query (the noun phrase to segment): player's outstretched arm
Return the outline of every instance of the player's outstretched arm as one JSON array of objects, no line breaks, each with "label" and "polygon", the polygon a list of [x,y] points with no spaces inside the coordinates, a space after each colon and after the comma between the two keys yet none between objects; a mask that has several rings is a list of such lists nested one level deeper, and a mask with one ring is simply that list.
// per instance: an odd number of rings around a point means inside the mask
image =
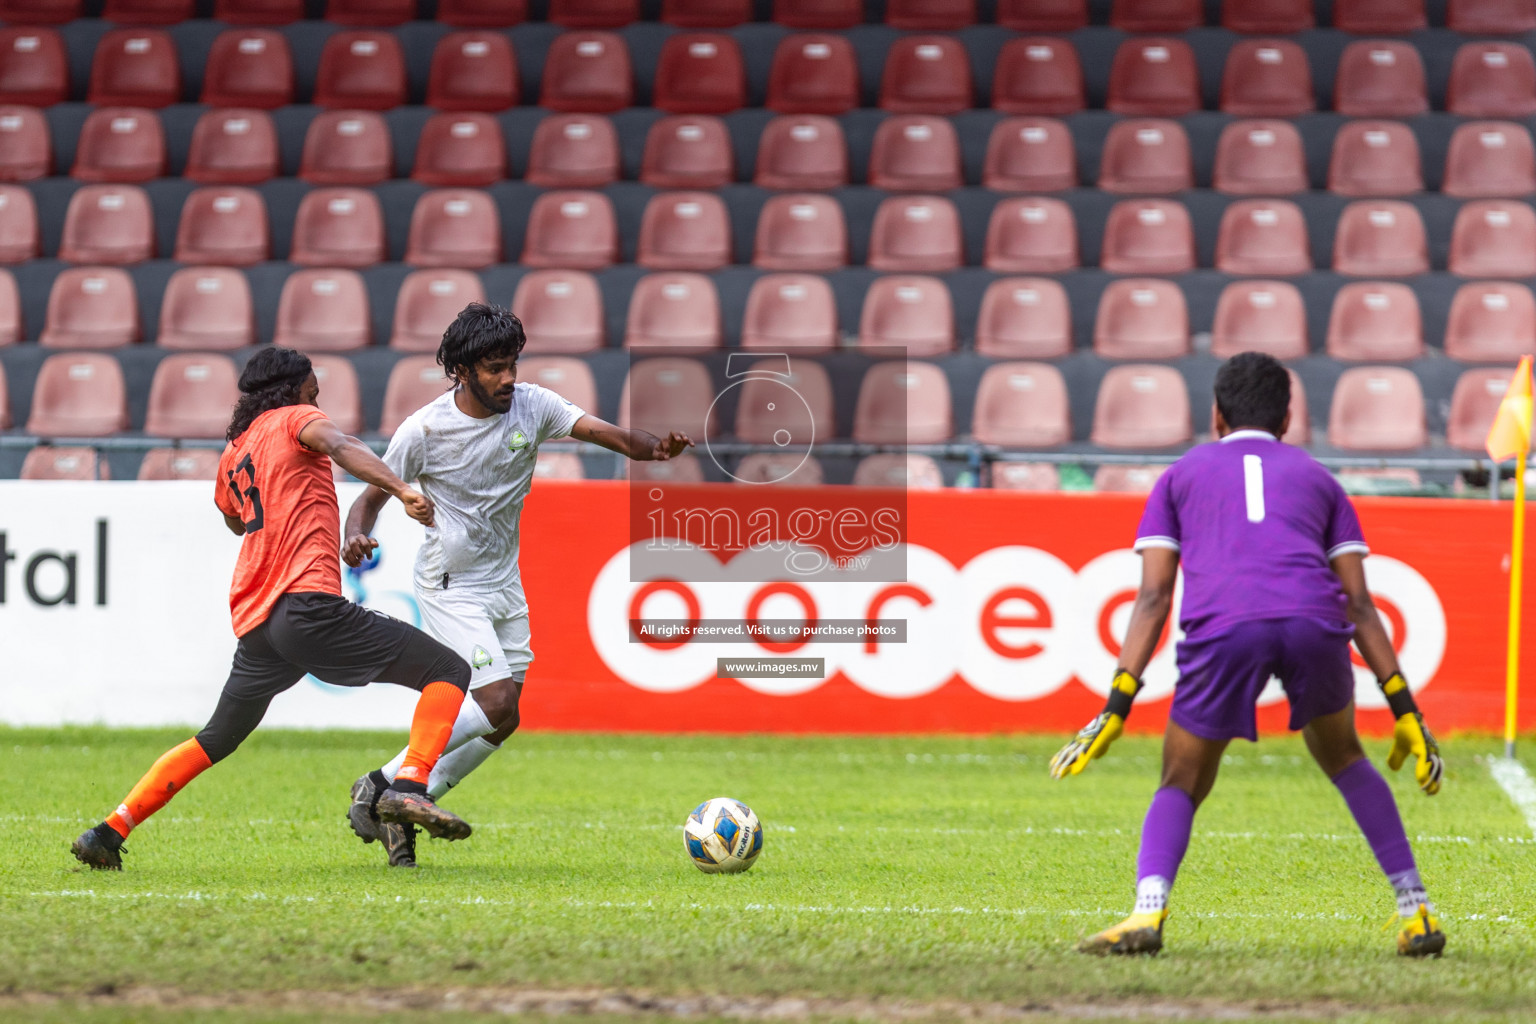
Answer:
[{"label": "player's outstretched arm", "polygon": [[637,461],[667,461],[693,446],[695,442],[685,433],[673,430],[663,439],[643,430],[623,428],[586,413],[580,417],[571,429],[571,437],[598,445]]},{"label": "player's outstretched arm", "polygon": [[325,454],[356,478],[381,489],[400,500],[410,517],[428,526],[434,525],[434,509],[431,500],[408,486],[370,449],[358,439],[346,434],[327,418],[318,418],[306,424],[299,433],[300,442],[311,449]]},{"label": "player's outstretched arm", "polygon": [[349,509],[344,526],[342,557],[346,564],[355,568],[372,555],[379,545],[371,535],[379,514],[391,496],[378,486],[370,484]]}]

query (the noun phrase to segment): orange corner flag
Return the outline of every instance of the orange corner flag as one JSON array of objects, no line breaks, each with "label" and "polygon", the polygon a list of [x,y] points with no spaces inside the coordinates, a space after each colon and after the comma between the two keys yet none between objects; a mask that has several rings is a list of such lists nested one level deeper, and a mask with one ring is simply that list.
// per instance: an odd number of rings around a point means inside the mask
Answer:
[{"label": "orange corner flag", "polygon": [[1486,447],[1490,457],[1497,462],[1520,457],[1530,449],[1532,434],[1533,406],[1532,389],[1532,356],[1524,356],[1521,361],[1501,402],[1487,438]]}]

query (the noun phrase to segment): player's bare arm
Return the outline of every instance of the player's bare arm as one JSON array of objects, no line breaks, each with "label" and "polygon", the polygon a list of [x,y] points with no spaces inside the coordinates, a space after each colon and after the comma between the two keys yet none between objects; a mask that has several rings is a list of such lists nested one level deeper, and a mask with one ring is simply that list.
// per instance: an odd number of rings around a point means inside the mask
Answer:
[{"label": "player's bare arm", "polygon": [[355,477],[378,488],[399,499],[412,519],[428,526],[434,525],[433,506],[431,500],[401,481],[388,466],[361,441],[343,432],[329,419],[322,418],[310,422],[299,432],[299,440],[306,447],[325,454]]},{"label": "player's bare arm", "polygon": [[571,431],[571,437],[601,446],[636,461],[666,461],[695,446],[695,442],[684,432],[672,431],[663,439],[643,430],[623,428],[588,414],[578,419]]},{"label": "player's bare arm", "polygon": [[224,521],[228,529],[237,536],[243,536],[245,533],[245,524],[239,517],[223,514]]},{"label": "player's bare arm", "polygon": [[1363,659],[1378,679],[1385,680],[1400,673],[1399,663],[1392,644],[1375,606],[1365,579],[1364,554],[1357,552],[1346,552],[1332,559],[1330,566],[1339,578],[1347,600],[1346,612],[1349,620],[1355,627],[1355,643]]},{"label": "player's bare arm", "polygon": [[379,514],[391,496],[378,486],[370,484],[354,502],[348,512],[343,532],[344,538],[342,557],[346,564],[355,568],[378,548],[378,541],[371,536]]},{"label": "player's bare arm", "polygon": [[1179,562],[1179,552],[1169,548],[1147,547],[1142,552],[1142,576],[1117,668],[1139,679],[1154,654],[1170,613]]}]

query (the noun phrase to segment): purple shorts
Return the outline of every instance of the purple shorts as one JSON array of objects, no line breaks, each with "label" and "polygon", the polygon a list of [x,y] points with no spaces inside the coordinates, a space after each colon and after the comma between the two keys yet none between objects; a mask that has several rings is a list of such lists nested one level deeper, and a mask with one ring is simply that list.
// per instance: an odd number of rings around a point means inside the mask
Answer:
[{"label": "purple shorts", "polygon": [[1298,731],[1314,718],[1342,710],[1353,700],[1355,686],[1348,648],[1355,629],[1349,624],[1309,618],[1243,621],[1217,636],[1180,642],[1177,653],[1179,676],[1169,718],[1196,736],[1211,740],[1239,739],[1257,740],[1255,703],[1272,675],[1282,681],[1291,709],[1289,728]]}]

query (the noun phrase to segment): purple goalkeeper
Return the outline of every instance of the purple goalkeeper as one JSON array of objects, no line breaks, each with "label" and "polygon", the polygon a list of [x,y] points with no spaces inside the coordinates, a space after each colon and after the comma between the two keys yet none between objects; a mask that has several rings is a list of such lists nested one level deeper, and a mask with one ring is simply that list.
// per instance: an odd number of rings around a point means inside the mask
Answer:
[{"label": "purple goalkeeper", "polygon": [[1214,428],[1219,441],[1190,450],[1156,482],[1138,529],[1135,548],[1143,557],[1142,579],[1107,705],[1051,762],[1053,778],[1078,774],[1119,736],[1168,615],[1180,563],[1185,571],[1177,682],[1164,743],[1162,779],[1143,823],[1135,911],[1119,924],[1083,941],[1080,950],[1103,955],[1159,952],[1169,894],[1189,844],[1194,813],[1212,789],[1225,748],[1233,738],[1256,740],[1255,703],[1271,676],[1279,677],[1289,701],[1291,730],[1301,730],[1309,751],[1340,792],[1397,895],[1399,953],[1411,956],[1438,955],[1446,942],[1424,890],[1392,793],[1361,747],[1354,725],[1354,682],[1349,653],[1351,637],[1378,680],[1397,719],[1388,764],[1394,771],[1412,754],[1419,786],[1431,796],[1440,788],[1442,758],[1400,671],[1394,650],[1366,586],[1363,560],[1368,551],[1356,514],[1339,483],[1305,451],[1279,442],[1289,425],[1290,379],[1284,367],[1268,355],[1244,352],[1222,365],[1215,382]]}]

